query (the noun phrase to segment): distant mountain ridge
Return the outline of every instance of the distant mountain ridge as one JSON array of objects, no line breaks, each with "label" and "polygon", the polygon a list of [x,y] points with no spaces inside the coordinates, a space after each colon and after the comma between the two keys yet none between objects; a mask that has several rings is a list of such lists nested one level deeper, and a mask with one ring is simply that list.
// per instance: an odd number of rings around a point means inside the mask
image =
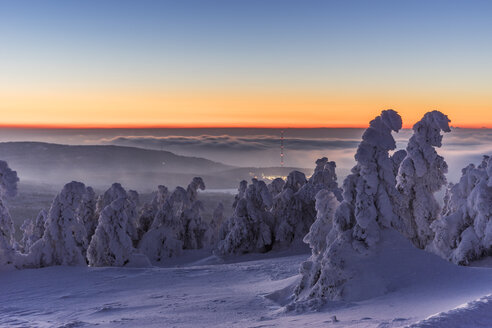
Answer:
[{"label": "distant mountain ridge", "polygon": [[[178,185],[187,185],[193,176],[202,176],[208,188],[235,188],[240,180],[258,176],[287,175],[293,168],[241,168],[228,165],[203,158],[177,155],[168,151],[152,150],[133,147],[109,145],[68,145],[38,142],[0,142],[0,159],[8,162],[10,167],[18,172],[21,181],[39,182],[47,184],[60,185],[73,180],[77,180],[93,186],[103,188],[116,181],[120,182],[131,188],[154,189],[157,185],[162,184],[172,188]],[[309,174],[308,170],[302,170]]]}]

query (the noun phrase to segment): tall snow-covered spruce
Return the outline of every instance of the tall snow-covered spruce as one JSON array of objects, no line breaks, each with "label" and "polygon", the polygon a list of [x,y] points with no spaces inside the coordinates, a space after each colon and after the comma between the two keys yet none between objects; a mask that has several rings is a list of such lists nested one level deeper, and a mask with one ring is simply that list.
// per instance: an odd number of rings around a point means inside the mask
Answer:
[{"label": "tall snow-covered spruce", "polygon": [[11,170],[5,161],[0,161],[0,271],[13,268],[15,267],[16,252],[14,249],[14,225],[8,210],[4,203],[5,197],[12,197],[16,195],[17,191],[17,183],[19,180],[16,171]]},{"label": "tall snow-covered spruce", "polygon": [[447,116],[438,111],[433,111],[425,114],[423,118],[413,126],[414,133],[408,143],[406,156],[401,163],[397,177],[397,189],[400,195],[398,199],[398,212],[400,220],[397,225],[401,233],[413,242],[415,246],[423,249],[433,240],[434,234],[430,227],[431,223],[438,218],[441,210],[439,204],[434,195],[438,191],[446,184],[445,175],[448,169],[446,162],[436,151],[434,147],[441,147],[443,137],[440,131],[450,132],[449,123],[450,121]]},{"label": "tall snow-covered spruce", "polygon": [[396,217],[392,204],[392,198],[396,194],[394,164],[388,153],[397,147],[391,132],[400,130],[402,125],[401,117],[394,110],[385,110],[371,122],[369,127],[364,133],[355,157],[357,163],[352,172],[345,180],[343,186],[343,202],[337,207],[333,218],[333,212],[337,204],[332,194],[319,194],[318,200],[319,220],[333,221],[333,229],[327,236],[314,230],[321,225],[314,225],[306,240],[312,246],[312,257],[301,266],[302,279],[295,291],[295,299],[291,306],[320,306],[325,300],[352,299],[360,299],[378,291],[359,290],[352,285],[355,279],[362,279],[368,274],[357,269],[360,262],[374,253],[385,237],[384,230],[392,230],[392,224]]}]

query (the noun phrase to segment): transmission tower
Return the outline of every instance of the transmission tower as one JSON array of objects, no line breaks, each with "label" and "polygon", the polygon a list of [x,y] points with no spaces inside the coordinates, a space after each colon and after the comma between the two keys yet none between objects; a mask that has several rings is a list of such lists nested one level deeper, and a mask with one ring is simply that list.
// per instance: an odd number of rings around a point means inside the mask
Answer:
[{"label": "transmission tower", "polygon": [[281,130],[280,151],[280,166],[283,167],[284,165],[284,130]]}]

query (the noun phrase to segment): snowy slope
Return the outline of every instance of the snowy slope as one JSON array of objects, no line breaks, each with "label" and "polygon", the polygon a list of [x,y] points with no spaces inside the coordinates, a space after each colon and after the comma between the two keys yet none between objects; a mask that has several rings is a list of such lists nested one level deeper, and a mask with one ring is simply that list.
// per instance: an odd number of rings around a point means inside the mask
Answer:
[{"label": "snowy slope", "polygon": [[[388,275],[389,284],[394,287],[381,297],[350,303],[329,303],[322,311],[302,313],[288,312],[272,299],[280,300],[289,294],[290,287],[300,278],[297,274],[300,263],[307,258],[307,254],[299,255],[274,254],[245,256],[226,263],[203,252],[191,252],[179,260],[180,266],[161,268],[109,268],[53,267],[0,273],[0,327],[7,327],[140,327],[365,327],[401,327],[419,322],[435,314],[439,315],[419,323],[414,327],[485,327],[492,312],[491,296],[472,302],[492,292],[492,270],[487,268],[456,267],[434,256],[412,248],[409,244],[394,244],[388,252],[394,254],[393,263],[397,257],[401,266],[393,269]],[[454,309],[467,302],[471,303],[459,309]],[[374,262],[374,267],[388,264]],[[333,322],[334,315],[339,322]]]}]

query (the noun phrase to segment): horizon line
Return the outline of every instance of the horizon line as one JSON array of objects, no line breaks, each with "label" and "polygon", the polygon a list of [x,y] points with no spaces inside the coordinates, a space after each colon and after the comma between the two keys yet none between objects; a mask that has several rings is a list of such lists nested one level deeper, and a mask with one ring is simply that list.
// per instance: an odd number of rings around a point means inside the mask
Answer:
[{"label": "horizon line", "polygon": [[[342,124],[324,125],[310,125],[306,124],[292,125],[268,124],[242,124],[244,125],[234,124],[229,125],[221,124],[148,124],[74,124],[70,123],[64,124],[60,123],[48,124],[5,124],[0,123],[0,128],[5,129],[46,129],[75,130],[79,129],[88,130],[104,129],[108,130],[113,129],[229,129],[303,129],[365,129],[370,125],[346,125]],[[492,129],[492,126],[487,126],[470,124],[466,125],[452,125],[451,128],[474,129]],[[412,125],[403,125],[402,129],[412,129]]]}]

